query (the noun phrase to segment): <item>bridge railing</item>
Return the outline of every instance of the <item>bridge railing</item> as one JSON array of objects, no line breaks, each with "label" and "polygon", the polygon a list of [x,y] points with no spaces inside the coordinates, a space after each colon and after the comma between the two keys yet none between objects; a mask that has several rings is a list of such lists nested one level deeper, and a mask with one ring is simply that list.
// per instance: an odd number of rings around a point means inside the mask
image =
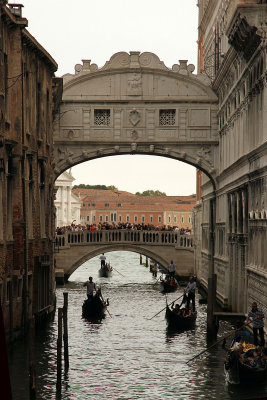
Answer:
[{"label": "bridge railing", "polygon": [[124,230],[101,230],[89,231],[85,230],[75,232],[69,231],[61,235],[56,235],[55,242],[56,247],[61,248],[68,247],[72,245],[86,245],[92,243],[106,244],[111,243],[127,243],[142,244],[169,245],[176,247],[187,248],[193,247],[193,237],[190,235],[172,231],[146,231]]}]

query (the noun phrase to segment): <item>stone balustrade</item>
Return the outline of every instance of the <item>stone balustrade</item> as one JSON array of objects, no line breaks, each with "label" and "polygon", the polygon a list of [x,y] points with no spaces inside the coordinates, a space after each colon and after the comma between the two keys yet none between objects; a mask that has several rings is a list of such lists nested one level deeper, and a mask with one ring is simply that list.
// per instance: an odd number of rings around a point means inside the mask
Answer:
[{"label": "stone balustrade", "polygon": [[75,232],[69,231],[61,235],[56,235],[55,242],[55,246],[59,249],[66,248],[72,246],[95,244],[97,243],[102,244],[121,243],[144,244],[155,245],[161,245],[172,246],[176,248],[189,248],[193,247],[193,239],[192,235],[182,234],[179,232],[157,231],[143,231],[121,230],[111,230],[107,231],[103,230],[88,231],[84,230]]}]

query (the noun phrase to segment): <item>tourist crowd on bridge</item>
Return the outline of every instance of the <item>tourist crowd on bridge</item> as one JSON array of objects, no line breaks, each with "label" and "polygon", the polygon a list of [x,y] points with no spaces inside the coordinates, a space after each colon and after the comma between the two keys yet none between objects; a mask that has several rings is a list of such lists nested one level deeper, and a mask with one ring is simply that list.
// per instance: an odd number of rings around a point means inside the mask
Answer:
[{"label": "tourist crowd on bridge", "polygon": [[160,226],[156,226],[152,224],[147,224],[143,223],[139,224],[123,223],[124,222],[114,223],[110,224],[106,222],[102,223],[96,224],[89,224],[83,225],[79,224],[77,225],[73,224],[73,223],[67,226],[57,227],[56,230],[56,235],[60,235],[70,231],[74,232],[83,231],[88,231],[115,230],[119,230],[124,229],[142,231],[163,231],[176,232],[182,234],[191,234],[191,230],[188,228],[180,228],[177,226],[164,225]]}]

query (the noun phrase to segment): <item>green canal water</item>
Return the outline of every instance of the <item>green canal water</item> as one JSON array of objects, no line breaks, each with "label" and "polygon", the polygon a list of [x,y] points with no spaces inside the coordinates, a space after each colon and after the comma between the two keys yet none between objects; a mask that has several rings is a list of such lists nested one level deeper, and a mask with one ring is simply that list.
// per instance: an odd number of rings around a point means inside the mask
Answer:
[{"label": "green canal water", "polygon": [[[35,342],[35,352],[37,383],[37,399],[94,400],[160,400],[164,399],[187,400],[241,400],[267,396],[267,382],[259,385],[250,384],[233,386],[226,383],[223,367],[225,351],[217,345],[188,365],[186,361],[203,350],[207,346],[206,337],[206,305],[199,305],[197,300],[198,316],[195,329],[180,333],[169,333],[166,328],[164,311],[154,318],[148,319],[166,306],[165,296],[160,292],[159,287],[149,270],[139,263],[139,254],[127,252],[106,253],[107,259],[120,273],[114,270],[111,278],[98,278],[99,258],[92,259],[85,263],[71,276],[68,284],[63,288],[57,288],[57,307],[63,306],[63,292],[68,291],[69,302],[68,319],[70,367],[68,373],[62,375],[62,390],[60,396],[56,394],[56,382],[57,312],[53,321],[49,322],[36,333]],[[13,396],[13,400],[28,400],[28,346],[26,342],[18,341],[9,351],[9,359]],[[86,297],[86,291],[82,284],[92,275],[97,286],[101,286],[103,297],[110,300],[109,313],[101,323],[91,323],[83,319],[81,315],[83,302]],[[229,332],[233,327],[227,322],[220,324],[218,338]],[[168,295],[168,303],[177,298],[184,292],[181,287],[177,292]]]}]

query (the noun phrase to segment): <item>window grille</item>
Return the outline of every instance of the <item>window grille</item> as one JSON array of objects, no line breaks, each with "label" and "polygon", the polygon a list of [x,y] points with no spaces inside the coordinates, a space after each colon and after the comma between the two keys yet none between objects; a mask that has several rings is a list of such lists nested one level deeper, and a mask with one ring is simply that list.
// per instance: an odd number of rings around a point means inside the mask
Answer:
[{"label": "window grille", "polygon": [[110,110],[108,109],[98,109],[94,110],[94,124],[100,126],[106,126],[110,125]]},{"label": "window grille", "polygon": [[176,111],[171,109],[167,109],[169,110],[160,110],[159,119],[159,124],[163,126],[166,126],[175,125],[175,117]]},{"label": "window grille", "polygon": [[109,207],[109,203],[105,203],[105,207]]}]

